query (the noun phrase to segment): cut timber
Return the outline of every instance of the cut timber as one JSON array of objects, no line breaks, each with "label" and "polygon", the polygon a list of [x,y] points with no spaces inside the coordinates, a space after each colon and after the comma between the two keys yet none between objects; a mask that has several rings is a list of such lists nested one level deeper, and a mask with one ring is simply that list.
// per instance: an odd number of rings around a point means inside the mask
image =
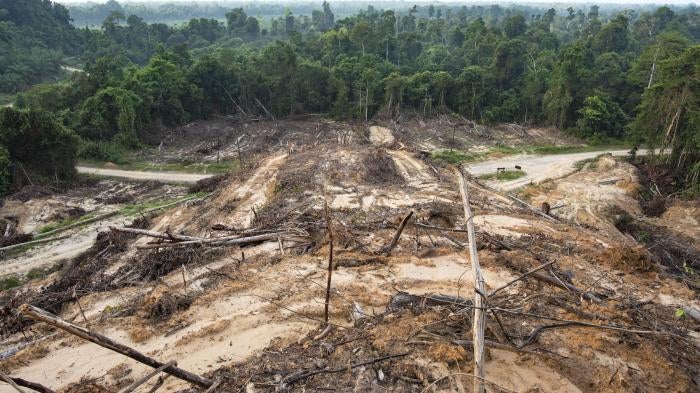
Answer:
[{"label": "cut timber", "polygon": [[391,242],[387,247],[384,253],[384,256],[389,256],[392,250],[396,246],[403,231],[406,225],[412,216],[414,211],[410,211],[403,219],[400,224]]},{"label": "cut timber", "polygon": [[225,246],[240,245],[263,242],[269,240],[276,240],[281,237],[284,240],[299,241],[300,237],[290,237],[286,236],[282,233],[277,232],[246,237],[232,237],[210,238],[206,239],[176,242],[166,243],[149,244],[141,246],[137,246],[138,249],[145,249],[171,247],[209,246]]},{"label": "cut timber", "polygon": [[124,227],[120,228],[114,227],[110,227],[110,230],[120,232],[129,233],[164,239],[174,241],[202,241],[206,239],[201,238],[164,232],[159,232],[141,229]]},{"label": "cut timber", "polygon": [[485,393],[485,386],[484,379],[485,375],[484,362],[484,347],[485,311],[486,296],[484,279],[481,271],[477,253],[476,236],[473,221],[473,215],[470,206],[467,185],[463,173],[458,168],[456,172],[459,182],[468,234],[469,250],[475,291],[476,291],[474,303],[474,317],[472,327],[474,355],[474,387],[473,391],[476,393]]},{"label": "cut timber", "polygon": [[[159,368],[167,364],[154,359],[98,333],[96,333],[82,327],[75,325],[39,308],[26,304],[19,307],[19,311],[26,316],[35,320],[43,322],[101,346],[126,356],[154,368]],[[163,372],[169,374],[198,386],[208,388],[214,383],[210,380],[171,365],[163,369]]]},{"label": "cut timber", "polygon": [[160,367],[153,370],[149,373],[125,388],[118,393],[130,393],[134,391],[149,380],[164,370],[164,369],[177,364],[174,360]]}]

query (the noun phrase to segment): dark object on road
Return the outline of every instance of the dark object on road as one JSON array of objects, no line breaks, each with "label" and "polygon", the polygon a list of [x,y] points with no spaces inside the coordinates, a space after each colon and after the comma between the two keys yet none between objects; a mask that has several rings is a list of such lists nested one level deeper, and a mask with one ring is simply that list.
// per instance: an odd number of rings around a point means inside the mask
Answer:
[{"label": "dark object on road", "polygon": [[501,173],[505,172],[505,169],[507,168],[503,167],[498,167],[497,169],[497,173]]},{"label": "dark object on road", "polygon": [[518,165],[515,165],[515,169],[520,170],[522,169],[522,167]]}]

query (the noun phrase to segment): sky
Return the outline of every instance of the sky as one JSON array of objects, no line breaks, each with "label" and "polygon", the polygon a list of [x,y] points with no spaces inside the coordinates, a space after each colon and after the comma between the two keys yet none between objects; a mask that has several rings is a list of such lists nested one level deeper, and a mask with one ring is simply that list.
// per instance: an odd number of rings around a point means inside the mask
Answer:
[{"label": "sky", "polygon": [[[459,1],[445,0],[441,1],[425,0],[392,0],[394,1],[415,4],[427,3],[460,4],[498,4],[504,6],[511,4],[596,4],[600,5],[605,4],[660,4],[658,5],[671,4],[677,5],[697,3],[697,1],[681,0],[607,0],[600,1],[582,0],[549,0],[545,1],[529,0],[491,1]],[[206,3],[254,3],[258,2],[273,3],[287,3],[285,2],[310,3],[315,2],[322,3],[322,0],[314,1],[316,0],[117,0],[121,3],[189,3],[197,2]],[[67,4],[83,3],[88,2],[103,3],[108,0],[54,0],[55,2]],[[329,3],[340,2],[351,2],[355,0],[329,0]],[[360,3],[366,3],[366,0],[361,0]]]}]

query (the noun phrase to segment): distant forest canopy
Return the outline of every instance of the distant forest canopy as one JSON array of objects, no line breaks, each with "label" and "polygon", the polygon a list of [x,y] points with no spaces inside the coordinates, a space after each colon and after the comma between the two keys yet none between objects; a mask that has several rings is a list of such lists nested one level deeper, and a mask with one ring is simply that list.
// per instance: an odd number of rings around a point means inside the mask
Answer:
[{"label": "distant forest canopy", "polygon": [[[194,18],[204,18],[224,21],[226,13],[235,8],[242,8],[245,13],[260,20],[263,25],[267,26],[269,20],[283,16],[290,11],[293,15],[310,17],[319,7],[320,1],[288,1],[276,3],[272,1],[237,1],[233,0],[211,1],[174,2],[165,0],[155,2],[107,0],[109,1],[96,1],[74,2],[66,5],[76,27],[99,27],[111,12],[117,11],[127,15],[135,15],[150,23],[154,22],[172,24],[185,23]],[[371,1],[363,0],[333,2],[333,12],[338,19],[351,16],[370,7],[379,10],[393,10],[399,15],[408,12],[414,4],[404,1]],[[465,8],[479,8],[483,10],[482,16],[488,15],[488,10],[493,6],[480,2],[465,2],[441,1],[433,5],[434,12],[445,14],[458,12]],[[638,13],[653,12],[658,6],[647,4],[603,4],[598,8],[602,18],[624,10],[632,11]],[[569,7],[578,8],[562,3],[545,7],[541,5],[522,5],[512,4],[505,7],[497,6],[493,7],[512,9],[525,15],[536,15],[552,7],[559,13],[565,13]],[[417,3],[416,17],[428,17],[431,4],[425,2]],[[674,11],[682,7],[670,6]],[[470,14],[477,15],[471,10]]]},{"label": "distant forest canopy", "polygon": [[[147,23],[143,18],[114,9],[96,29],[73,27],[66,7],[44,0],[0,1],[0,91],[17,93],[14,109],[4,109],[2,125],[21,124],[24,130],[60,124],[60,131],[46,134],[52,143],[71,144],[70,132],[78,136],[81,157],[117,161],[124,150],[158,141],[162,129],[217,114],[240,114],[282,117],[313,112],[344,120],[367,120],[380,116],[453,114],[489,124],[504,122],[556,126],[596,143],[625,140],[673,149],[670,164],[681,180],[697,185],[700,169],[700,11],[696,6],[604,11],[597,6],[553,8],[482,6],[451,7],[426,5],[383,10],[374,5],[340,18],[333,3],[321,2],[306,16],[288,11],[265,22],[238,7],[226,11],[223,21],[198,17],[181,24]],[[27,87],[51,76],[65,56],[78,57],[85,69],[58,83]],[[20,145],[24,134],[0,127],[0,135],[12,133],[12,144],[5,144],[10,162],[21,161],[11,148]],[[34,132],[28,142],[40,140]]]}]

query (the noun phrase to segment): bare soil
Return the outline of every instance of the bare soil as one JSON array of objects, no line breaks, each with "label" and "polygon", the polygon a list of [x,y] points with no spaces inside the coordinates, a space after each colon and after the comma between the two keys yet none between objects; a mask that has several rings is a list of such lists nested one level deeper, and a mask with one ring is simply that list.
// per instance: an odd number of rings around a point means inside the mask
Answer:
[{"label": "bare soil", "polygon": [[[0,348],[0,367],[4,372],[68,392],[116,392],[149,371],[148,367],[108,350],[16,315],[16,305],[27,300],[46,308],[57,292],[62,301],[50,311],[164,361],[176,360],[179,367],[223,382],[215,392],[325,391],[472,392],[471,304],[474,294],[460,194],[451,167],[433,167],[418,151],[448,146],[453,128],[441,118],[427,123],[382,124],[395,140],[390,145],[383,130],[381,148],[371,144],[371,128],[319,119],[290,122],[237,123],[227,119],[183,128],[182,134],[202,130],[193,139],[230,133],[232,139],[244,134],[245,169],[224,179],[204,201],[171,207],[147,223],[148,230],[203,237],[283,231],[291,236],[241,247],[143,248],[158,240],[145,236],[125,237],[113,251],[104,237],[62,270],[40,281],[3,293],[4,311],[0,316],[7,327]],[[633,166],[605,156],[594,165],[520,192],[534,204],[549,202],[557,221],[547,220],[500,194],[470,181],[469,190],[477,234],[478,254],[488,291],[504,286],[525,272],[551,260],[556,263],[488,297],[486,378],[489,391],[544,392],[692,392],[700,387],[700,323],[677,309],[700,310],[699,291],[660,262],[646,244],[618,229],[618,211],[646,221],[635,196],[639,181]],[[455,131],[462,146],[507,140],[554,141],[554,131],[506,127],[494,131],[474,124]],[[323,333],[329,240],[324,208],[327,202],[334,236],[334,264],[329,315],[333,330]],[[195,150],[175,136],[166,152],[190,150],[193,157],[238,153],[232,142],[214,153]],[[204,392],[171,376],[158,392]],[[415,213],[388,257],[384,251],[409,210]],[[693,225],[681,210],[660,219]],[[27,214],[26,223],[38,221],[35,214]],[[8,327],[21,323],[25,333]]]}]

